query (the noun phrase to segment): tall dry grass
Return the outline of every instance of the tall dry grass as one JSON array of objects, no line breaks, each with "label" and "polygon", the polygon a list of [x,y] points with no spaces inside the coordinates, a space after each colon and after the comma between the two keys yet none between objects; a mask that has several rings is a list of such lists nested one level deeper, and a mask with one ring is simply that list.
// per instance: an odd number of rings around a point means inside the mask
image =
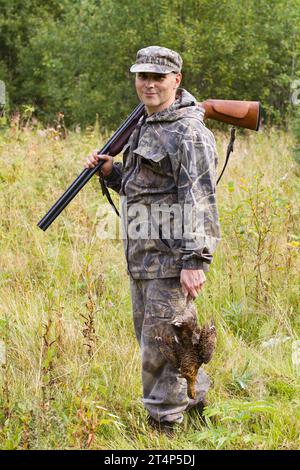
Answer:
[{"label": "tall dry grass", "polygon": [[[84,133],[69,133],[65,140],[55,131],[15,126],[0,133],[0,200],[1,222],[0,295],[1,373],[0,448],[5,449],[154,449],[295,449],[299,447],[299,385],[300,363],[297,367],[297,352],[299,336],[299,171],[291,156],[291,137],[277,130],[239,134],[227,173],[217,188],[223,238],[214,259],[203,294],[196,300],[200,323],[213,316],[218,329],[218,344],[214,359],[206,368],[213,381],[204,427],[197,419],[186,416],[183,430],[171,440],[146,429],[146,413],[141,402],[140,355],[132,324],[129,287],[121,240],[100,240],[98,207],[104,203],[96,177],[86,186],[45,233],[35,225],[82,169],[84,159],[91,149],[100,148],[101,136],[92,128]],[[228,136],[220,133],[216,135],[220,155],[224,154]]]}]

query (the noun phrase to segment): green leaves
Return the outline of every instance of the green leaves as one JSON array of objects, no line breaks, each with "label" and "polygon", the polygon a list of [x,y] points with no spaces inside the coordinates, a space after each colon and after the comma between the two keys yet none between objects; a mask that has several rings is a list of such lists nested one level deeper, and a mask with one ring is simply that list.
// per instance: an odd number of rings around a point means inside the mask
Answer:
[{"label": "green leaves", "polygon": [[264,2],[196,0],[192,2],[152,0],[146,3],[139,0],[116,2],[112,0],[71,1],[31,2],[26,0],[16,6],[7,0],[1,0],[0,5],[4,14],[0,20],[0,79],[5,79],[10,97],[14,106],[26,103],[34,103],[38,116],[45,121],[53,120],[57,111],[64,112],[67,125],[80,123],[84,126],[94,124],[97,112],[106,127],[113,128],[126,116],[137,100],[134,88],[133,77],[129,70],[138,49],[151,44],[161,44],[179,51],[182,55],[184,63],[184,86],[196,95],[199,100],[211,97],[229,99],[261,100],[269,120],[280,123],[286,112],[289,103],[290,83],[294,79],[296,58],[300,51],[299,25],[300,19],[300,0],[292,2],[285,0],[273,2],[271,7]]}]

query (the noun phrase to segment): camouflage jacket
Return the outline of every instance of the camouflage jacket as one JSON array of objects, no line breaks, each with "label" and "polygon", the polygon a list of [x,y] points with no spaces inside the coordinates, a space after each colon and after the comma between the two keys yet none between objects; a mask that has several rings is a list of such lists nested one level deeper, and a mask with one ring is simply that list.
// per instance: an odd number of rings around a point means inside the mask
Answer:
[{"label": "camouflage jacket", "polygon": [[123,163],[119,162],[114,163],[112,172],[105,180],[106,185],[119,193],[121,197],[121,206],[124,244],[128,267],[128,271],[134,279],[146,279],[175,277],[180,276],[181,269],[202,269],[206,272],[212,260],[212,254],[220,238],[220,230],[215,195],[215,187],[217,156],[214,136],[203,123],[204,109],[196,103],[195,98],[184,89],[179,89],[179,96],[169,108],[141,119],[123,150]]}]

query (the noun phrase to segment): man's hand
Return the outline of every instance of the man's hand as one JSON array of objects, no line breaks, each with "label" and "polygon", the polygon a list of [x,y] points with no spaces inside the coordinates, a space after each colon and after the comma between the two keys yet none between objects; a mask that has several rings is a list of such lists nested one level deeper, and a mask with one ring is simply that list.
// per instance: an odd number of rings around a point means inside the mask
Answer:
[{"label": "man's hand", "polygon": [[[91,155],[88,156],[86,161],[85,168],[89,169],[93,168],[98,164],[100,160],[104,160],[105,162],[102,167],[100,171],[104,177],[106,177],[111,173],[113,165],[113,158],[109,155],[99,155],[97,154],[97,150],[94,150]],[[98,172],[98,176],[99,174],[100,172]]]},{"label": "man's hand", "polygon": [[204,274],[203,270],[199,269],[182,269],[181,271],[180,280],[183,292],[186,298],[190,295],[194,300],[198,294],[201,290],[206,280],[205,274]]}]

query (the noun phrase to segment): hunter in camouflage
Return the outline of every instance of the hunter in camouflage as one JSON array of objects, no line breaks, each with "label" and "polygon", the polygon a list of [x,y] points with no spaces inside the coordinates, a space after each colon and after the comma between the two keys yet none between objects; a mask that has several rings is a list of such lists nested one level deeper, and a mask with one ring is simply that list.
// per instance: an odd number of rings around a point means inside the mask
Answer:
[{"label": "hunter in camouflage", "polygon": [[[105,177],[105,184],[120,194],[124,244],[130,281],[135,333],[141,348],[142,362],[143,402],[151,417],[158,423],[181,423],[184,411],[204,401],[210,382],[203,369],[199,369],[196,388],[196,399],[188,399],[186,382],[161,354],[155,341],[155,335],[158,328],[169,328],[171,320],[177,315],[188,313],[197,316],[197,312],[193,301],[200,287],[187,291],[182,282],[183,275],[198,275],[205,279],[203,272],[208,271],[214,251],[220,239],[220,232],[215,195],[216,170],[217,158],[215,140],[211,131],[207,129],[203,121],[204,111],[191,94],[178,86],[181,76],[182,58],[174,51],[156,46],[138,50],[136,63],[131,67],[131,71],[136,73],[136,89],[141,100],[145,103],[146,113],[139,123],[123,150],[123,162],[110,163],[109,172]],[[89,162],[91,168],[101,157],[109,162],[110,157],[92,155]]]},{"label": "hunter in camouflage", "polygon": [[[196,99],[186,91],[180,88],[174,104],[167,109],[146,118],[140,127],[135,129],[123,151],[123,164],[119,162],[115,163],[110,177],[105,180],[108,187],[114,189],[123,197],[121,203],[123,218],[127,227],[125,234],[125,250],[129,272],[134,279],[149,279],[179,276],[182,268],[207,270],[212,258],[212,254],[220,238],[220,234],[215,196],[215,171],[217,159],[214,136],[203,124],[203,109],[196,104]],[[141,226],[141,238],[130,237],[130,227],[133,234],[137,216]],[[169,219],[157,228],[158,212],[166,214]],[[167,239],[156,235],[162,233],[169,221],[171,236]],[[172,236],[182,219],[182,226],[177,239]],[[151,232],[155,234],[156,238],[151,236]]]}]

